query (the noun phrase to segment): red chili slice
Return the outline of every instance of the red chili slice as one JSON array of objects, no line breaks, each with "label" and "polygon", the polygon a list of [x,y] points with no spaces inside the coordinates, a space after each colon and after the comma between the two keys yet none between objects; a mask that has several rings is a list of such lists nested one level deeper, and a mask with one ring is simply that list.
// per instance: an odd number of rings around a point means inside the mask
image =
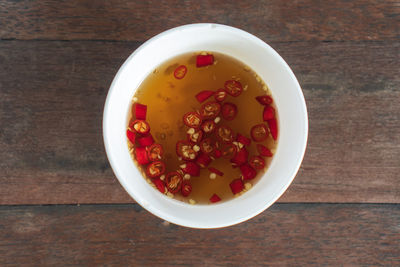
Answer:
[{"label": "red chili slice", "polygon": [[227,120],[232,120],[236,117],[237,113],[237,106],[235,104],[228,102],[227,102],[222,105],[222,117]]},{"label": "red chili slice", "polygon": [[269,105],[273,103],[273,99],[269,96],[265,95],[261,96],[257,96],[256,99],[261,105]]},{"label": "red chili slice", "polygon": [[178,172],[170,172],[166,174],[165,180],[168,191],[172,193],[176,193],[180,191],[182,183],[182,175]]},{"label": "red chili slice", "polygon": [[233,80],[229,80],[225,82],[224,86],[228,94],[235,97],[239,96],[243,90],[241,83],[238,81]]},{"label": "red chili slice", "polygon": [[247,150],[243,146],[243,148],[239,150],[236,154],[231,160],[231,162],[237,166],[240,166],[244,164],[248,161],[248,158],[249,154]]},{"label": "red chili slice", "polygon": [[256,170],[253,168],[247,163],[244,164],[240,166],[240,170],[243,176],[243,180],[250,180],[255,178],[257,174]]},{"label": "red chili slice", "polygon": [[216,129],[217,136],[222,142],[227,143],[231,143],[233,140],[233,132],[231,128],[227,126],[221,126]]},{"label": "red chili slice", "polygon": [[188,126],[188,127],[195,128],[199,128],[202,122],[202,119],[200,115],[196,112],[188,112],[183,116],[183,120],[184,124]]},{"label": "red chili slice", "polygon": [[176,142],[176,151],[178,156],[182,157],[182,159],[190,161],[195,159],[197,157],[197,153],[193,148],[193,146],[189,141],[183,140]]},{"label": "red chili slice", "polygon": [[214,92],[209,90],[205,90],[200,92],[195,96],[197,100],[201,103],[208,99],[209,98],[213,95],[214,95]]},{"label": "red chili slice", "polygon": [[154,140],[151,134],[150,133],[145,136],[138,138],[138,142],[140,146],[144,147],[152,145],[154,142]]},{"label": "red chili slice", "polygon": [[152,181],[156,187],[160,192],[164,194],[165,192],[165,183],[161,180],[158,178],[154,179]]},{"label": "red chili slice", "polygon": [[223,172],[213,167],[209,167],[208,170],[212,173],[214,173],[218,175],[219,176],[223,176],[224,174]]},{"label": "red chili slice", "polygon": [[184,78],[187,72],[187,67],[185,65],[181,65],[177,67],[174,72],[174,76],[176,79],[180,79]]},{"label": "red chili slice", "polygon": [[144,135],[150,132],[150,127],[148,123],[146,121],[142,120],[136,120],[131,124],[130,128],[137,132],[138,133]]},{"label": "red chili slice", "polygon": [[195,144],[200,142],[203,137],[203,131],[201,130],[195,130],[194,133],[190,134],[188,132],[187,136],[189,141]]},{"label": "red chili slice", "polygon": [[154,161],[147,166],[146,170],[146,174],[151,178],[159,177],[161,175],[165,172],[165,163],[161,161]]},{"label": "red chili slice", "polygon": [[181,194],[185,197],[189,196],[190,192],[191,194],[192,188],[192,187],[189,181],[183,181],[182,183],[181,190]]},{"label": "red chili slice", "polygon": [[214,157],[216,158],[220,158],[223,154],[221,150],[217,149],[214,151]]},{"label": "red chili slice", "polygon": [[134,106],[134,113],[137,120],[146,120],[147,108],[147,106],[139,103],[135,103]]},{"label": "red chili slice", "polygon": [[161,144],[152,144],[147,150],[148,157],[150,161],[155,161],[161,159],[164,152],[163,148]]},{"label": "red chili slice", "polygon": [[195,177],[200,175],[200,166],[193,162],[187,162],[183,164],[184,166],[185,167],[181,168],[183,172]]},{"label": "red chili slice", "polygon": [[196,65],[197,67],[201,67],[205,66],[212,65],[214,61],[214,59],[213,55],[198,55],[196,58]]},{"label": "red chili slice", "polygon": [[205,138],[207,139],[202,140],[199,145],[202,152],[206,154],[210,154],[214,151],[215,147],[215,146],[213,142],[210,138]]},{"label": "red chili slice", "polygon": [[217,102],[209,102],[204,104],[203,104],[201,108],[200,113],[203,119],[212,119],[216,117],[220,113],[221,109],[221,105]]},{"label": "red chili slice", "polygon": [[227,93],[225,89],[221,88],[219,89],[215,92],[214,97],[216,101],[220,102],[224,101],[227,96]]},{"label": "red chili slice", "polygon": [[216,126],[215,122],[212,120],[207,120],[202,123],[201,128],[202,129],[204,133],[208,134],[213,132],[215,130]]},{"label": "red chili slice", "polygon": [[144,165],[148,163],[149,163],[149,161],[146,149],[145,147],[138,147],[134,149],[136,150],[135,151],[136,159],[137,160],[139,164]]},{"label": "red chili slice", "polygon": [[237,133],[236,137],[236,141],[241,143],[242,144],[246,146],[249,146],[251,143],[251,139],[248,138],[244,136],[239,133]]},{"label": "red chili slice", "polygon": [[242,180],[239,177],[238,179],[234,179],[230,184],[230,187],[233,194],[235,194],[239,193],[244,189],[244,185]]},{"label": "red chili slice", "polygon": [[258,144],[257,145],[257,150],[261,156],[268,157],[272,157],[273,155],[271,151],[266,147],[264,145]]},{"label": "red chili slice", "polygon": [[252,156],[249,161],[250,166],[256,170],[261,170],[265,168],[265,159],[260,156]]},{"label": "red chili slice", "polygon": [[221,199],[217,194],[213,194],[210,198],[210,202],[213,203],[215,203],[221,201]]},{"label": "red chili slice", "polygon": [[226,159],[230,159],[234,158],[237,152],[237,148],[234,144],[230,143],[228,144],[222,144],[221,149],[222,152],[222,156]]},{"label": "red chili slice", "polygon": [[210,164],[212,160],[210,156],[205,153],[200,153],[196,160],[196,162],[201,168],[205,168]]},{"label": "red chili slice", "polygon": [[127,132],[126,132],[128,140],[133,144],[135,144],[136,138],[136,133],[132,131],[129,129],[127,129]]},{"label": "red chili slice", "polygon": [[272,136],[274,140],[277,140],[278,133],[278,129],[277,122],[276,118],[272,118],[274,119],[271,119],[267,121],[268,123],[269,128]]},{"label": "red chili slice", "polygon": [[267,121],[274,118],[275,116],[275,109],[273,107],[269,106],[265,106],[264,108],[263,115],[263,120],[266,121]]},{"label": "red chili slice", "polygon": [[252,139],[256,142],[261,142],[268,138],[268,130],[265,124],[259,124],[254,126],[251,129],[251,135]]}]

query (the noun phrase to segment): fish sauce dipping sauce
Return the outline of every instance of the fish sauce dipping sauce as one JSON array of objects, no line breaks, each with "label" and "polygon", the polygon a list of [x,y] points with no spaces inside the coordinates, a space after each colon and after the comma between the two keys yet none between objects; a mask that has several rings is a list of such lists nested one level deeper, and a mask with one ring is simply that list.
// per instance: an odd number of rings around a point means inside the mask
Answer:
[{"label": "fish sauce dipping sauce", "polygon": [[278,110],[267,84],[250,68],[244,63],[226,54],[210,51],[197,51],[178,55],[162,63],[149,74],[140,84],[133,97],[126,132],[127,145],[133,160],[150,186],[167,196],[186,203],[210,205],[224,202],[246,193],[259,181],[268,169],[278,145]]}]

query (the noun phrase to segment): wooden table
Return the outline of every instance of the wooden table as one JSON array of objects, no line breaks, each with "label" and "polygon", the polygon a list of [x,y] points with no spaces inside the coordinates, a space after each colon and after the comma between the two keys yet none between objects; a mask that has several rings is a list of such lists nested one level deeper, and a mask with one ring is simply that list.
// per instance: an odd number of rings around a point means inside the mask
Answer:
[{"label": "wooden table", "polygon": [[[349,265],[400,265],[400,21],[400,1],[345,0],[331,1],[304,0],[298,1],[215,1],[117,1],[20,1],[2,0],[0,7],[0,266],[34,265],[39,266],[89,265],[142,266],[188,266]],[[301,169],[292,185],[276,204],[250,221],[229,228],[213,230],[188,229],[163,222],[133,202],[115,178],[105,155],[102,138],[102,110],[108,89],[115,73],[131,52],[153,35],[175,26],[195,22],[215,22],[239,27],[261,38],[277,50],[293,69],[303,89],[308,106],[310,126],[308,147]]]}]

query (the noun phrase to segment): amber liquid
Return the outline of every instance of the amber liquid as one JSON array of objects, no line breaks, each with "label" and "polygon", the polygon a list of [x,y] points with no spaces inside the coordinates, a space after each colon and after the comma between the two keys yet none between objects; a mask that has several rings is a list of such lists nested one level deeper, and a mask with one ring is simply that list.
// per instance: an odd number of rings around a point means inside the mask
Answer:
[{"label": "amber liquid", "polygon": [[[167,172],[179,170],[179,166],[185,162],[179,160],[176,151],[176,142],[187,138],[186,133],[188,127],[183,124],[182,116],[187,112],[199,110],[201,105],[194,96],[202,90],[216,90],[224,87],[225,80],[239,80],[244,89],[240,96],[236,97],[228,96],[224,102],[231,102],[237,105],[238,111],[236,118],[231,121],[222,120],[216,125],[226,125],[232,128],[236,136],[237,131],[250,139],[250,130],[253,125],[263,123],[262,113],[264,107],[255,100],[256,96],[268,94],[268,89],[265,84],[253,71],[240,61],[224,54],[212,52],[216,61],[213,65],[200,68],[196,67],[196,53],[187,53],[173,58],[163,63],[156,69],[142,82],[134,96],[134,100],[147,106],[147,120],[150,125],[152,134],[156,143],[160,143],[164,148],[165,153],[163,157]],[[241,174],[239,168],[233,168],[229,160],[221,158],[213,161],[208,167],[214,167],[224,172],[224,176],[219,176],[215,179],[209,179],[210,172],[206,169],[202,169],[199,177],[191,177],[192,192],[188,197],[184,197],[179,194],[175,194],[174,198],[187,202],[192,199],[201,204],[210,204],[209,198],[215,193],[221,197],[222,201],[226,201],[234,197],[228,184],[234,179],[239,178]],[[185,77],[179,80],[174,77],[173,73],[178,65],[186,65],[188,69]],[[272,158],[266,158],[266,169],[258,172],[257,177],[250,181],[245,181],[254,185],[267,170]],[[277,144],[269,134],[268,139],[262,143],[274,152]],[[250,157],[258,154],[255,143],[254,140],[248,148]],[[213,97],[207,101],[214,101]]]}]

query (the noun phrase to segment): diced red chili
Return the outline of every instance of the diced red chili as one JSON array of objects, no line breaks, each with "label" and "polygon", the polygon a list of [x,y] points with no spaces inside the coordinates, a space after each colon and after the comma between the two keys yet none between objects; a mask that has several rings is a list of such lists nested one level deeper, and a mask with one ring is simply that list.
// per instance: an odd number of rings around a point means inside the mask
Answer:
[{"label": "diced red chili", "polygon": [[273,107],[269,106],[265,106],[264,108],[263,115],[263,120],[266,121],[267,121],[274,118],[275,116],[275,109]]},{"label": "diced red chili", "polygon": [[135,120],[129,127],[138,133],[142,135],[148,134],[150,130],[150,126],[146,121],[142,120]]},{"label": "diced red chili", "polygon": [[147,108],[147,106],[139,103],[135,103],[134,106],[134,113],[137,120],[146,120]]},{"label": "diced red chili", "polygon": [[268,123],[269,128],[272,136],[274,140],[277,140],[278,133],[278,129],[277,122],[276,118],[272,118],[274,119],[271,119],[267,121]]},{"label": "diced red chili", "polygon": [[196,162],[201,168],[205,168],[210,164],[212,160],[210,156],[208,154],[204,153],[200,153],[196,160]]},{"label": "diced red chili", "polygon": [[174,77],[177,79],[183,79],[185,76],[187,72],[187,67],[185,65],[181,65],[177,67],[174,72]]},{"label": "diced red chili", "polygon": [[212,65],[214,61],[214,59],[213,55],[207,54],[209,55],[198,55],[196,58],[196,65],[197,67],[201,67],[205,66]]},{"label": "diced red chili", "polygon": [[255,169],[251,167],[248,163],[246,163],[240,166],[240,170],[243,176],[243,180],[250,180],[255,178],[257,173]]},{"label": "diced red chili", "polygon": [[253,126],[251,129],[251,135],[252,139],[256,142],[261,142],[267,139],[269,132],[268,134],[268,130],[265,124],[260,124]]},{"label": "diced red chili", "polygon": [[151,134],[149,132],[147,135],[142,137],[138,138],[138,142],[140,146],[144,147],[152,145],[154,142],[154,140]]},{"label": "diced red chili", "polygon": [[260,156],[252,156],[249,160],[249,162],[250,166],[254,168],[256,170],[261,170],[265,168],[265,159]]},{"label": "diced red chili", "polygon": [[188,126],[188,127],[195,128],[199,128],[202,122],[202,119],[199,113],[195,112],[188,112],[183,116],[183,120],[184,124]]},{"label": "diced red chili", "polygon": [[195,177],[200,175],[200,166],[193,162],[189,162],[189,161],[183,164],[184,166],[185,167],[181,168],[183,172]]},{"label": "diced red chili", "polygon": [[236,154],[231,160],[231,162],[237,166],[240,166],[246,163],[247,163],[249,154],[246,148],[243,147],[243,148],[239,150]]},{"label": "diced red chili", "polygon": [[231,143],[233,140],[233,132],[231,128],[227,126],[219,126],[216,131],[217,135],[217,136],[222,142],[227,143]]},{"label": "diced red chili", "polygon": [[147,176],[151,178],[159,177],[161,175],[165,172],[165,163],[161,161],[153,161],[155,162],[151,162],[148,166],[147,164],[146,172]]},{"label": "diced red chili", "polygon": [[206,154],[210,154],[214,151],[215,147],[215,146],[213,142],[210,138],[205,138],[207,139],[202,140],[199,145],[202,152]]},{"label": "diced red chili", "polygon": [[135,144],[136,138],[136,133],[132,131],[129,129],[127,129],[127,132],[126,132],[128,140],[133,144]]},{"label": "diced red chili", "polygon": [[235,97],[239,96],[243,90],[242,86],[240,82],[235,80],[229,80],[225,82],[224,86],[228,94]]},{"label": "diced red chili", "polygon": [[221,201],[221,199],[217,194],[213,194],[210,198],[210,202],[213,203],[215,203]]},{"label": "diced red chili", "polygon": [[264,95],[262,96],[257,96],[256,99],[261,105],[269,105],[273,103],[273,99],[269,96],[268,95]]},{"label": "diced red chili", "polygon": [[209,167],[208,170],[212,173],[214,173],[220,176],[222,176],[225,174],[223,172],[213,167]]},{"label": "diced red chili", "polygon": [[178,172],[170,172],[166,174],[165,180],[166,186],[169,192],[174,193],[176,193],[180,191],[182,183],[182,175]]},{"label": "diced red chili", "polygon": [[181,194],[185,197],[189,196],[192,190],[192,187],[189,181],[185,181],[185,179],[182,183],[181,190]]},{"label": "diced red chili", "polygon": [[221,88],[219,89],[214,93],[214,97],[216,101],[220,102],[224,101],[227,96],[227,93],[225,89]]},{"label": "diced red chili", "polygon": [[144,165],[149,163],[149,161],[146,149],[145,147],[138,147],[134,149],[136,150],[135,151],[136,159],[137,160],[139,164]]},{"label": "diced red chili", "polygon": [[152,161],[160,160],[161,159],[164,152],[163,148],[161,144],[152,144],[147,150],[149,160]]},{"label": "diced red chili", "polygon": [[241,143],[242,144],[246,146],[249,146],[251,143],[251,139],[248,138],[244,136],[239,133],[237,133],[236,137],[236,141]]},{"label": "diced red chili", "polygon": [[193,143],[198,143],[202,140],[203,136],[203,134],[202,130],[197,129],[197,130],[193,131],[195,132],[191,134],[189,133],[187,134],[188,140],[192,142]]},{"label": "diced red chili", "polygon": [[215,120],[207,120],[202,123],[201,128],[202,129],[204,133],[208,134],[213,132],[215,130],[216,126],[215,122],[213,121]]},{"label": "diced red chili", "polygon": [[237,106],[235,104],[228,102],[227,102],[222,105],[222,117],[227,120],[232,120],[236,117],[237,113]]},{"label": "diced red chili", "polygon": [[200,92],[195,96],[197,100],[201,103],[203,102],[209,98],[213,95],[214,95],[214,91],[206,90],[204,90]]},{"label": "diced red chili", "polygon": [[261,156],[268,157],[272,157],[273,155],[272,153],[268,148],[261,144],[257,144],[257,150]]},{"label": "diced red chili", "polygon": [[182,159],[190,161],[195,160],[196,156],[197,158],[197,153],[193,148],[193,146],[189,141],[183,140],[176,142],[176,151],[178,156],[182,157]]},{"label": "diced red chili", "polygon": [[230,184],[230,187],[233,194],[235,194],[239,193],[244,189],[244,185],[242,180],[239,177],[238,179],[234,179]]},{"label": "diced red chili", "polygon": [[225,143],[221,145],[221,149],[222,155],[225,159],[230,159],[234,158],[237,152],[237,148],[234,144],[230,143]]},{"label": "diced red chili", "polygon": [[206,103],[201,106],[200,115],[201,115],[203,119],[212,119],[216,117],[220,113],[221,109],[221,105],[217,102],[210,102]]},{"label": "diced red chili", "polygon": [[223,154],[221,150],[217,149],[214,151],[214,157],[216,158],[220,158]]},{"label": "diced red chili", "polygon": [[165,183],[159,178],[155,178],[157,179],[153,179],[152,181],[156,187],[160,192],[164,194],[165,192]]}]

